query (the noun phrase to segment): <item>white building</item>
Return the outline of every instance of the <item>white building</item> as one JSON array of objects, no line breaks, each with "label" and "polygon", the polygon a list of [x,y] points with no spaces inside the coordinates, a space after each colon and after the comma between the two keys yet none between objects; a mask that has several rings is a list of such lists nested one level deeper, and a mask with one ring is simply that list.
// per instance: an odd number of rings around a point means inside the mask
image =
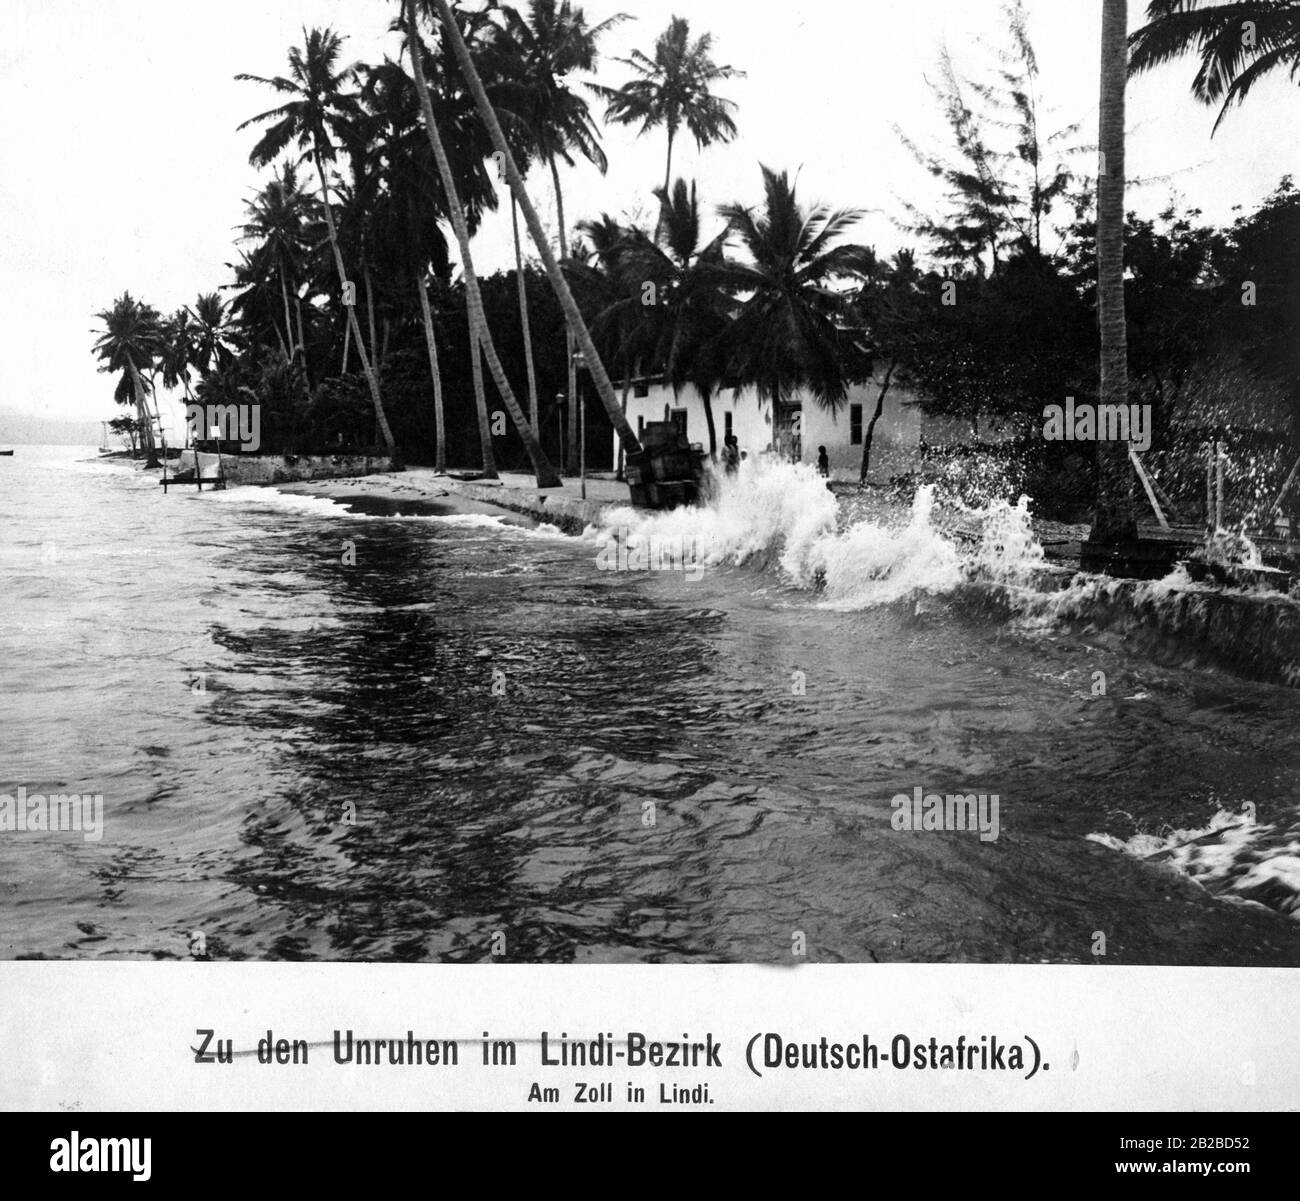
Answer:
[{"label": "white building", "polygon": [[[864,435],[876,410],[882,383],[878,380],[850,388],[846,404],[834,415],[809,398],[789,408],[792,427],[776,440],[795,458],[816,466],[821,445],[826,447],[833,478],[856,481],[860,475]],[[972,440],[971,428],[960,421],[924,416],[915,393],[894,384],[887,395],[883,411],[874,432],[868,481],[878,484],[920,468],[922,441],[932,446]],[[709,449],[709,431],[703,403],[695,389],[689,385],[677,393],[656,379],[637,380],[628,401],[628,422],[640,434],[647,422],[676,421],[691,441]],[[712,396],[712,405],[719,455],[729,433],[737,437],[741,451],[754,458],[773,445],[772,404],[759,402],[752,389],[724,390]],[[1010,434],[981,428],[981,440],[994,441]],[[619,438],[614,434],[614,454],[619,455]]]}]

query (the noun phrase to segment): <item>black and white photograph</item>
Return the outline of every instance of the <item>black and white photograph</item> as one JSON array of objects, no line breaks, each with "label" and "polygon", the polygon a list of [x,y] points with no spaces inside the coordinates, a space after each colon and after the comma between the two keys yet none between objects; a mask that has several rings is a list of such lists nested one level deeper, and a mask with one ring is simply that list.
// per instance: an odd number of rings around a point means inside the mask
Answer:
[{"label": "black and white photograph", "polygon": [[358,965],[425,965],[446,990],[470,967],[640,968],[674,1039],[669,966],[1105,969],[1297,969],[1300,954],[1300,0],[816,0],[785,6],[716,0],[230,0],[227,4],[6,0],[0,22],[0,565],[0,960],[40,981],[63,960],[96,972],[167,964],[177,980],[228,965]]}]

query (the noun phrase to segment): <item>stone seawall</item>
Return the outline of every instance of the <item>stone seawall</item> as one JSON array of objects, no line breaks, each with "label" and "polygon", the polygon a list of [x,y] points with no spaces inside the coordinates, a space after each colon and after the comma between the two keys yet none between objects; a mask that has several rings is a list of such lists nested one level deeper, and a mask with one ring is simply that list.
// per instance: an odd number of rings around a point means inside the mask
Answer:
[{"label": "stone seawall", "polygon": [[[219,466],[230,486],[269,485],[382,474],[394,471],[389,458],[359,455],[222,455]],[[218,456],[202,452],[198,457],[201,463],[204,482],[216,478],[218,473]],[[184,450],[174,468],[174,472],[189,472],[194,470],[195,451]]]},{"label": "stone seawall", "polygon": [[579,535],[588,527],[606,524],[607,515],[626,504],[577,499],[561,493],[549,493],[495,485],[468,483],[451,480],[440,480],[440,484],[448,490],[471,499],[527,516],[556,527],[567,534]]}]

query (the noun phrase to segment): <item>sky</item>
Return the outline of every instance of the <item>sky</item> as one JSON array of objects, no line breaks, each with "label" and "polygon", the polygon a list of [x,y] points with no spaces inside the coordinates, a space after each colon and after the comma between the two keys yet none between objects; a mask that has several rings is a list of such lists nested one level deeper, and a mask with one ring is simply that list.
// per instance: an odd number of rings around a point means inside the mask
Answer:
[{"label": "sky", "polygon": [[[266,177],[247,164],[256,132],[235,127],[275,103],[269,90],[233,80],[236,73],[280,74],[304,26],[330,25],[347,36],[346,56],[374,63],[399,48],[386,26],[397,5],[373,0],[226,0],[210,6],[159,0],[3,0],[0,10],[0,235],[0,403],[49,417],[101,419],[116,415],[112,377],[98,373],[91,352],[96,315],[125,290],[166,313],[228,282],[245,203]],[[678,144],[673,173],[695,179],[706,205],[761,199],[760,163],[797,173],[801,199],[869,210],[853,237],[885,254],[914,240],[896,225],[905,214],[901,198],[939,212],[943,192],[900,142],[896,127],[924,146],[943,147],[944,125],[927,83],[945,42],[965,74],[985,73],[1004,29],[1001,0],[812,0],[794,5],[734,0],[590,0],[583,6],[593,22],[623,11],[633,15],[605,38],[596,79],[616,87],[630,74],[616,59],[639,47],[647,52],[676,11],[714,35],[716,59],[748,72],[718,90],[739,105],[737,141],[699,153],[689,140]],[[1129,92],[1129,177],[1160,181],[1130,192],[1130,207],[1150,216],[1176,197],[1218,223],[1258,204],[1288,171],[1300,174],[1300,93],[1282,77],[1267,82],[1210,138],[1215,115],[1188,95],[1194,64],[1189,58],[1134,81]],[[1060,126],[1081,122],[1080,139],[1096,142],[1101,0],[1027,0],[1031,34],[1039,54],[1042,97]],[[664,170],[665,134],[612,125],[605,130],[608,175],[584,164],[564,174],[568,218],[649,211]],[[474,245],[475,265],[483,275],[513,264],[507,205],[505,219],[489,219]],[[549,181],[539,172],[528,181],[545,219],[555,220]],[[1129,18],[1136,29],[1146,5],[1133,0]]]}]

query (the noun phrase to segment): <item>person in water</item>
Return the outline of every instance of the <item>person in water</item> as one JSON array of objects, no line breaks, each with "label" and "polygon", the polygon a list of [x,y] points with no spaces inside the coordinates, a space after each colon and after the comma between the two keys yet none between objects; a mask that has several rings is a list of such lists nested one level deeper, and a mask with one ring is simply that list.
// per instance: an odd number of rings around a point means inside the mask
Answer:
[{"label": "person in water", "polygon": [[824,478],[829,478],[830,472],[830,465],[826,447],[824,445],[819,447],[818,466],[819,474]]}]

